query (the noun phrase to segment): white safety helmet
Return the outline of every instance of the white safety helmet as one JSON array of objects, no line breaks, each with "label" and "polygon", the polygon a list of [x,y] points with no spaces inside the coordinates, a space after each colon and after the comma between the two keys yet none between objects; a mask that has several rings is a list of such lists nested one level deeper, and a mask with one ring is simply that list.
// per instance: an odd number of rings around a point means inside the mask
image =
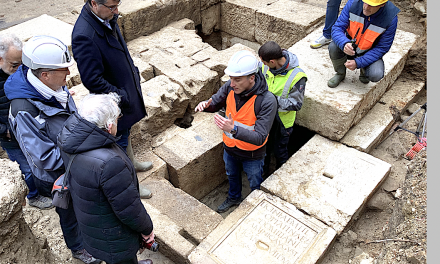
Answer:
[{"label": "white safety helmet", "polygon": [[257,59],[250,51],[246,50],[242,50],[235,53],[231,58],[228,63],[228,64],[227,68],[223,71],[228,75],[233,77],[246,76],[255,73],[258,71],[258,61]]},{"label": "white safety helmet", "polygon": [[73,65],[73,61],[71,57],[67,46],[63,42],[56,38],[49,36],[41,35],[39,36],[35,36],[28,40],[24,45],[22,51],[22,58],[23,64],[32,69],[47,68],[54,69],[61,68],[65,68]]}]

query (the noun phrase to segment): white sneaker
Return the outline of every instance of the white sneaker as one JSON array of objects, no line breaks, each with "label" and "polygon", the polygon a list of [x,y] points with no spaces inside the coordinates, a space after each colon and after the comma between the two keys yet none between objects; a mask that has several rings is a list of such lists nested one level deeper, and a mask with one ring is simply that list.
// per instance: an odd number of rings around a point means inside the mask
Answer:
[{"label": "white sneaker", "polygon": [[321,37],[320,37],[311,44],[310,45],[311,48],[316,49],[328,44],[333,40],[329,39],[328,39],[322,35]]}]

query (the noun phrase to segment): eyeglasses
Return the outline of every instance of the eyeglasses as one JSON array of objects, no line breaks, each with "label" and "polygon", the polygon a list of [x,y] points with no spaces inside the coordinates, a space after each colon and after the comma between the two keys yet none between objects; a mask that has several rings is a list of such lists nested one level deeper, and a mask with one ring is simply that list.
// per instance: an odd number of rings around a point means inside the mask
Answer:
[{"label": "eyeglasses", "polygon": [[118,1],[120,2],[116,5],[110,7],[104,4],[101,4],[104,6],[108,8],[108,10],[109,8],[111,12],[113,12],[121,5],[122,1]]},{"label": "eyeglasses", "polygon": [[52,69],[47,71],[61,71],[59,72],[69,71],[69,69],[67,68],[60,68],[56,69]]},{"label": "eyeglasses", "polygon": [[20,66],[22,64],[21,60],[20,62],[9,62],[8,60],[8,62],[11,66],[12,68],[16,68]]},{"label": "eyeglasses", "polygon": [[119,119],[123,117],[123,114],[121,112],[117,119],[119,120]]}]

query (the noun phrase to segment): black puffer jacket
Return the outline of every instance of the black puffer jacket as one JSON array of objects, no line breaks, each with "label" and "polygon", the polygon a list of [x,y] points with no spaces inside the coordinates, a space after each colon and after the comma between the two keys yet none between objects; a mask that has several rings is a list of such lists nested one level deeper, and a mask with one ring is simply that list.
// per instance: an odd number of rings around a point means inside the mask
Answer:
[{"label": "black puffer jacket", "polygon": [[18,143],[14,137],[12,132],[10,132],[10,138],[5,137],[9,128],[8,117],[10,105],[10,100],[6,96],[4,90],[4,85],[9,75],[5,73],[1,68],[0,70],[0,143],[2,147],[7,148],[20,148]]},{"label": "black puffer jacket", "polygon": [[139,197],[139,185],[135,170],[130,160],[123,150],[116,143],[117,138],[107,132],[100,129],[95,125],[83,119],[75,112],[66,122],[58,138],[58,145],[63,152],[62,156],[67,168],[70,154],[77,154],[71,166],[69,179],[74,209],[83,238],[83,244],[87,251],[95,257],[103,260],[107,263],[113,263],[131,259],[135,256],[139,248],[139,234],[149,235],[153,229],[153,224]]}]

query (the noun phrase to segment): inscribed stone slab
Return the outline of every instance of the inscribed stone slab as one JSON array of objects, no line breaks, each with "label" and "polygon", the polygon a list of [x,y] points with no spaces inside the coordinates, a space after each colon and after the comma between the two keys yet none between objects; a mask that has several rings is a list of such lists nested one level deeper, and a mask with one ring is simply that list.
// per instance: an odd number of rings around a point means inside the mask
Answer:
[{"label": "inscribed stone slab", "polygon": [[194,264],[206,264],[217,263],[228,264],[251,263],[257,264],[264,263],[314,263],[320,259],[329,245],[335,237],[336,231],[319,221],[302,213],[290,204],[272,195],[256,190],[250,194],[243,203],[224,220],[189,256],[189,260]]},{"label": "inscribed stone slab", "polygon": [[46,35],[56,37],[69,47],[69,50],[71,50],[71,37],[73,29],[73,25],[67,23],[45,14],[42,15],[4,30],[2,30],[2,33],[12,33],[16,35],[22,42],[26,42],[29,39],[34,36],[41,35]]},{"label": "inscribed stone slab", "polygon": [[327,139],[319,135],[315,135],[279,169],[272,174],[269,178],[262,183],[261,188],[289,202],[310,215],[322,221],[334,229],[340,234],[350,222],[362,210],[363,206],[389,173],[391,165],[370,155],[336,142]]},{"label": "inscribed stone slab", "polygon": [[322,27],[316,30],[294,45],[288,50],[297,55],[300,66],[308,76],[308,80],[305,95],[303,106],[297,114],[296,121],[298,125],[303,126],[333,140],[340,140],[353,125],[357,124],[360,120],[374,105],[394,82],[400,74],[406,61],[409,50],[412,46],[416,39],[416,35],[408,32],[397,30],[394,42],[389,52],[383,57],[385,64],[385,77],[377,83],[362,84],[358,79],[360,70],[354,71],[347,70],[347,75],[344,81],[336,88],[332,89],[327,86],[327,82],[335,73],[326,48],[312,50],[309,43],[322,35]]}]

